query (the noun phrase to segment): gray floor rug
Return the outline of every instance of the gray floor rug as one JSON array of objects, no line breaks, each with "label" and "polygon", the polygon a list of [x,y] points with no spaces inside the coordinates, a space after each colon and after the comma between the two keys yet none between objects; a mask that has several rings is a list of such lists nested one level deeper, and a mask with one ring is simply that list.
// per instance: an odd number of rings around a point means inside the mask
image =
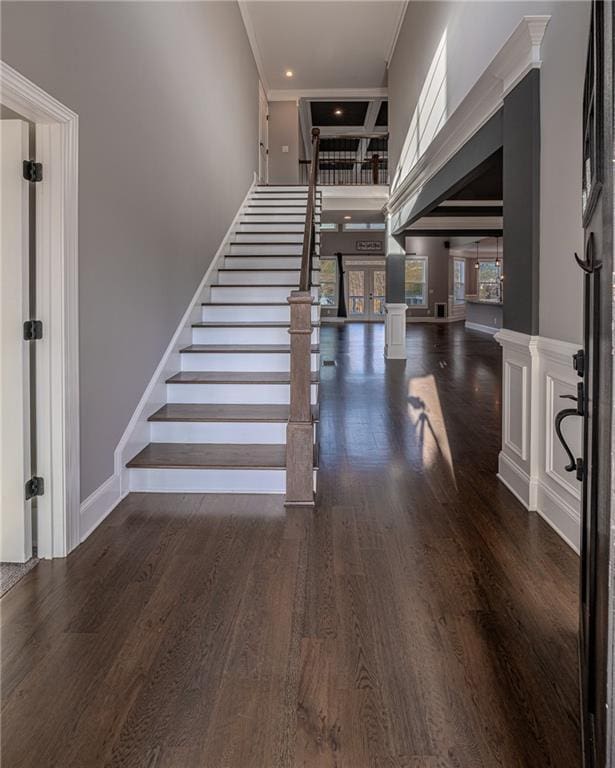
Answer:
[{"label": "gray floor rug", "polygon": [[16,583],[38,563],[38,558],[32,558],[25,563],[0,563],[0,597],[4,596]]}]

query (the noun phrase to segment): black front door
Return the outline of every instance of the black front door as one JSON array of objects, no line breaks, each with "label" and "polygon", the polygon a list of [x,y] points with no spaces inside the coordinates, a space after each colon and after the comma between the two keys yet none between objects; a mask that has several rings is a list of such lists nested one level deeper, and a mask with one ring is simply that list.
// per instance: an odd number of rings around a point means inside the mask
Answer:
[{"label": "black front door", "polygon": [[575,358],[579,377],[578,410],[584,421],[582,458],[576,461],[575,472],[582,483],[580,601],[580,661],[584,763],[586,768],[603,768],[607,763],[607,689],[609,624],[608,620],[611,505],[611,456],[612,384],[613,173],[613,3],[593,2],[583,104],[583,139],[582,200],[585,254],[576,257],[584,276],[584,348]]}]

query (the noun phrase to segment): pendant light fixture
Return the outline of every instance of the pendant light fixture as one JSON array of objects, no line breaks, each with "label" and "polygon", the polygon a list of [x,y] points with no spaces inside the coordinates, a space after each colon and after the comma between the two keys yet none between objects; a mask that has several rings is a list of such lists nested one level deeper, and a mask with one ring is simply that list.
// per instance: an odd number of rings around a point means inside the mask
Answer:
[{"label": "pendant light fixture", "polygon": [[495,266],[498,267],[500,266],[500,238],[496,236],[495,241]]},{"label": "pendant light fixture", "polygon": [[476,254],[475,265],[475,269],[478,270],[480,265],[479,260],[479,241],[476,241],[475,246],[476,244]]}]

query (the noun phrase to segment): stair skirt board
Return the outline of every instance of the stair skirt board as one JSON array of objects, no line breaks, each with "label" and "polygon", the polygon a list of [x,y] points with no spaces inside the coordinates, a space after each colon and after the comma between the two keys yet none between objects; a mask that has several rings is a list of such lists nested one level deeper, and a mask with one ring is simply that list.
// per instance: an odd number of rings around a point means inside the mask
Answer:
[{"label": "stair skirt board", "polygon": [[[200,352],[191,353],[185,352],[181,354],[181,370],[188,371],[232,371],[236,372],[243,371],[290,371],[290,352],[269,353],[255,352],[230,353]],[[319,353],[311,353],[311,371],[319,371]]]},{"label": "stair skirt board", "polygon": [[[290,400],[290,384],[236,384],[232,383],[220,384],[197,383],[193,384],[175,383],[167,383],[167,403],[192,403],[233,404],[237,403],[250,404],[288,404]],[[318,400],[318,384],[311,384],[311,403],[316,404]]]},{"label": "stair skirt board", "polygon": [[[255,344],[289,344],[289,326],[273,327],[263,327],[257,325],[253,327],[235,327],[230,325],[219,327],[192,327],[192,344],[238,344],[242,345]],[[319,341],[319,328],[314,328],[311,336],[312,344],[317,345]]]},{"label": "stair skirt board", "polygon": [[[204,304],[201,311],[201,319],[205,322],[222,322],[226,320],[240,322],[247,322],[251,320],[255,322],[290,322],[290,306],[285,300],[283,303],[258,305],[254,304],[234,304],[230,302],[225,304]],[[312,319],[315,323],[320,315],[320,307],[315,303],[312,307]]]},{"label": "stair skirt board", "polygon": [[[168,492],[191,493],[223,493],[284,494],[286,489],[286,469],[265,470],[261,469],[135,469],[128,470],[129,485],[131,492]],[[317,477],[317,470],[314,470],[314,491],[316,491]]]},{"label": "stair skirt board", "polygon": [[[225,285],[213,285],[210,290],[211,300],[214,303],[231,303],[235,304],[242,303],[254,303],[258,304],[267,303],[286,303],[291,291],[298,289],[292,286],[257,286],[249,285],[245,286]],[[310,290],[315,300],[318,298],[318,288],[314,287]]]}]

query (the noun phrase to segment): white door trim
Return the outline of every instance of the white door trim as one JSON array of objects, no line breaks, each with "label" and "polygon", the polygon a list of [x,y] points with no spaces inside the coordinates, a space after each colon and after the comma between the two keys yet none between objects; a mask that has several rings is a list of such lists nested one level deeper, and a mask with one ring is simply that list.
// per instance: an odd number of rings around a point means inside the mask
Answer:
[{"label": "white door trim", "polygon": [[78,308],[78,118],[76,114],[4,62],[0,61],[0,102],[36,125],[37,160],[43,163],[43,182],[37,185],[36,195],[37,287],[37,319],[43,320],[44,336],[37,349],[37,473],[45,478],[45,493],[38,501],[38,555],[45,558],[64,557],[79,543],[80,473]]}]

